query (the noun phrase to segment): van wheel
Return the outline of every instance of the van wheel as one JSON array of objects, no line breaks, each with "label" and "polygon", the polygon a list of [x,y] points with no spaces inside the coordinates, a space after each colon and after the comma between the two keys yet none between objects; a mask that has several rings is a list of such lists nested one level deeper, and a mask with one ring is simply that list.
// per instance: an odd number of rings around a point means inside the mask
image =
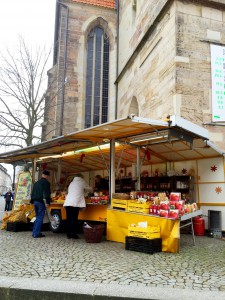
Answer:
[{"label": "van wheel", "polygon": [[54,219],[55,219],[56,223],[56,224],[53,225],[53,223],[52,225],[50,221],[50,228],[52,232],[56,233],[61,232],[62,228],[62,223],[61,212],[54,210],[50,212],[52,213],[51,214]]}]

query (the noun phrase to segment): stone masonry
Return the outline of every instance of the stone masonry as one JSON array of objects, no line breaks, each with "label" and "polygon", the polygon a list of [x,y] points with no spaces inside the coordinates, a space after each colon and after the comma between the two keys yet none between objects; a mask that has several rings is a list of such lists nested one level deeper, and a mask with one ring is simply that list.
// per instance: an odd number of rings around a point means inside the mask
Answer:
[{"label": "stone masonry", "polygon": [[[165,119],[168,114],[175,114],[185,118],[199,125],[211,122],[212,113],[211,108],[211,72],[210,43],[225,45],[225,31],[224,27],[225,17],[225,3],[221,1],[168,1],[164,0],[146,1],[139,0],[134,8],[130,1],[120,1],[119,61],[119,75],[117,79],[119,92],[118,117],[125,117],[129,112],[133,97],[137,99],[140,116],[156,119]],[[210,139],[216,143],[219,148],[224,149],[225,132],[224,127],[205,126],[210,132]]]},{"label": "stone masonry", "polygon": [[[54,86],[54,94],[50,88],[43,130],[43,139],[49,139],[53,136],[73,132],[84,128],[85,84],[86,56],[86,37],[94,25],[100,25],[105,29],[110,39],[109,117],[107,121],[113,121],[115,117],[125,117],[131,113],[135,113],[142,117],[157,119],[165,119],[169,115],[176,114],[208,129],[210,134],[209,138],[221,149],[225,150],[224,142],[225,136],[225,130],[223,126],[210,126],[212,115],[211,99],[212,94],[210,44],[225,46],[225,2],[212,0],[181,0],[119,1],[118,19],[119,23],[118,42],[118,75],[116,74],[117,62],[117,45],[116,10],[88,4],[74,2],[69,0],[64,2],[68,9],[60,5],[58,20],[59,24],[58,28],[57,59],[53,69],[49,71],[49,80]],[[65,45],[67,37],[67,49],[65,58]],[[68,15],[68,30],[66,31]]]},{"label": "stone masonry", "polygon": [[[49,84],[55,86],[49,90],[48,106],[46,109],[45,120],[47,123],[43,131],[43,139],[49,139],[56,135],[60,135],[60,125],[61,125],[63,134],[72,132],[83,129],[84,125],[85,86],[86,60],[86,38],[88,34],[94,26],[99,25],[104,28],[110,40],[110,64],[109,87],[109,119],[113,120],[115,114],[114,110],[115,88],[114,83],[116,75],[116,15],[115,10],[98,6],[70,1],[64,1],[67,8],[60,6],[58,20],[59,24],[58,29],[58,40],[56,44],[58,47],[56,64],[49,73]],[[66,40],[67,38],[67,48],[65,48]],[[68,29],[66,32],[67,23],[68,19]]]}]

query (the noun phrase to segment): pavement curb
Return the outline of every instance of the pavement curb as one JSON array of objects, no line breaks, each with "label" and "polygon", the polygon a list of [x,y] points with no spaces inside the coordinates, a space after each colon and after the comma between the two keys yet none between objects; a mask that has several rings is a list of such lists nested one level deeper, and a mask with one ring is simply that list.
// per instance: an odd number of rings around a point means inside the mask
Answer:
[{"label": "pavement curb", "polygon": [[205,300],[225,300],[225,292],[193,290],[187,289],[164,288],[139,286],[134,285],[106,284],[76,281],[40,279],[5,277],[0,276],[0,300],[53,300],[68,300],[72,299],[81,300],[88,300],[117,299],[130,300],[134,299],[145,300],[188,300],[192,299]]}]

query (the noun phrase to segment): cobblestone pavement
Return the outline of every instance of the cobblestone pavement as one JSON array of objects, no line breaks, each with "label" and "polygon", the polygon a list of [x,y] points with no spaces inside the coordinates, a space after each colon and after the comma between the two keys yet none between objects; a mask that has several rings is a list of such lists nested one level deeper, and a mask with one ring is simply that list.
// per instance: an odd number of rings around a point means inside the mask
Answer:
[{"label": "cobblestone pavement", "polygon": [[206,237],[196,237],[196,246],[193,246],[192,237],[190,234],[181,234],[181,249],[179,253],[163,253],[147,254],[125,250],[124,244],[106,241],[96,244],[86,243],[82,234],[80,240],[67,240],[65,234],[55,234],[49,231],[45,232],[46,237],[39,239],[33,239],[30,232],[17,232],[17,233],[1,230],[0,233],[0,276],[19,277],[36,279],[65,280],[97,283],[127,285],[149,287],[173,288],[220,292],[225,291],[225,241],[219,239]]}]

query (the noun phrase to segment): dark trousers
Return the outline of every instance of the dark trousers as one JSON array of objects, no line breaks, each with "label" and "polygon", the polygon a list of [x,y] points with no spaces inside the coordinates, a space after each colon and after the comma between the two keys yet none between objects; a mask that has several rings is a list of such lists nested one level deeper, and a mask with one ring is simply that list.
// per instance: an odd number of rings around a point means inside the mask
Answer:
[{"label": "dark trousers", "polygon": [[36,238],[37,237],[41,234],[41,229],[43,222],[44,217],[46,208],[44,202],[34,201],[34,206],[36,215],[36,219],[34,223],[32,236]]},{"label": "dark trousers", "polygon": [[9,201],[5,201],[5,211],[7,211],[11,210],[10,204],[11,200]]},{"label": "dark trousers", "polygon": [[67,237],[72,238],[76,236],[78,232],[78,221],[79,207],[66,206],[67,222]]}]

